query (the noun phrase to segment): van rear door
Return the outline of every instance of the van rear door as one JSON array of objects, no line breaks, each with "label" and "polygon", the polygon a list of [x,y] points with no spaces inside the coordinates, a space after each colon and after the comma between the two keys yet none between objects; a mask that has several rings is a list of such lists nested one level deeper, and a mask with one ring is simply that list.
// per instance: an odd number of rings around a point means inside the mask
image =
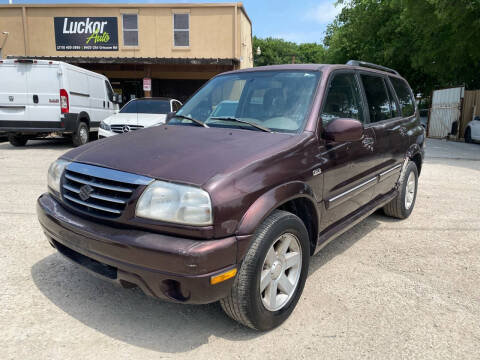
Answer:
[{"label": "van rear door", "polygon": [[[33,123],[31,127],[37,127],[54,128],[59,127],[61,113],[60,106],[60,80],[59,65],[55,64],[41,63],[31,65],[28,75],[27,92],[28,118]],[[35,126],[36,122],[40,126]]]},{"label": "van rear door", "polygon": [[1,81],[0,92],[0,127],[16,127],[17,122],[27,120],[27,84],[28,74],[31,68],[31,65],[25,64],[20,64],[16,63],[12,60],[4,60],[0,65],[0,77]]}]

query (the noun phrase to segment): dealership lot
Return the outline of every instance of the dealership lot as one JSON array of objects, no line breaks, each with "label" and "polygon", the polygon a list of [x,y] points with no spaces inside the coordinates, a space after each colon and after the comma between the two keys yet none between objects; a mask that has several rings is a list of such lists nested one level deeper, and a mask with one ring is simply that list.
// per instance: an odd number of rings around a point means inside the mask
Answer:
[{"label": "dealership lot", "polygon": [[0,266],[0,279],[2,283],[0,317],[2,358],[89,358],[184,358],[199,359],[224,358],[348,358],[369,357],[476,358],[480,350],[480,290],[479,286],[480,266],[480,145],[428,140],[427,157],[420,178],[417,202],[412,217],[402,222],[376,213],[337,239],[312,259],[310,273],[302,298],[292,316],[284,325],[268,333],[258,333],[244,328],[227,318],[217,304],[202,306],[186,306],[167,303],[146,297],[139,289],[122,289],[93,277],[59,256],[48,244],[40,229],[35,213],[35,200],[46,188],[46,173],[49,163],[71,147],[66,141],[30,141],[25,148],[14,148],[8,143],[0,143],[0,226],[3,236]]}]

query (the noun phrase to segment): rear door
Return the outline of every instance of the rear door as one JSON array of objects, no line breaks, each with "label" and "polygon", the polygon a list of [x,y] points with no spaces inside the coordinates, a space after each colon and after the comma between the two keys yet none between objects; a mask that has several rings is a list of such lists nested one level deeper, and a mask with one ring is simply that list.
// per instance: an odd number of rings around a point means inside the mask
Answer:
[{"label": "rear door", "polygon": [[[32,127],[58,127],[58,123],[60,119],[61,114],[59,98],[60,94],[60,81],[59,66],[55,64],[42,63],[44,64],[33,64],[28,73],[27,97],[28,114],[28,118],[32,123]],[[42,124],[45,126],[35,126],[35,123]]]},{"label": "rear door", "polygon": [[91,117],[90,110],[91,109],[90,102],[90,92],[88,80],[88,75],[82,71],[72,66],[66,67],[66,72],[68,79],[68,89],[66,89],[69,94],[69,103],[70,107],[69,111],[70,113],[79,114],[82,112],[86,112]]},{"label": "rear door", "polygon": [[384,75],[375,73],[365,72],[361,72],[360,76],[369,110],[369,128],[374,130],[376,141],[374,148],[378,161],[374,170],[374,173],[379,176],[379,183],[375,186],[374,197],[380,196],[385,194],[392,190],[398,178],[405,153],[408,148],[409,142],[405,125],[399,107],[397,100],[387,79]]},{"label": "rear door", "polygon": [[[325,199],[326,213],[321,227],[326,227],[340,220],[366,204],[371,200],[376,179],[373,173],[375,158],[375,153],[370,149],[375,140],[374,130],[366,127],[364,138],[358,141],[338,142],[326,142],[321,157],[325,159],[326,165],[324,169],[324,189],[323,198]],[[354,71],[342,71],[333,72],[329,81],[328,91],[321,115],[323,129],[331,122],[338,118],[354,118],[366,125],[366,118],[364,101],[358,79]]]},{"label": "rear door", "polygon": [[21,121],[27,121],[27,84],[28,74],[31,69],[32,64],[17,64],[12,61],[7,60],[0,64],[0,77],[1,81],[0,92],[0,127],[22,127],[22,125],[15,125],[16,122]]}]

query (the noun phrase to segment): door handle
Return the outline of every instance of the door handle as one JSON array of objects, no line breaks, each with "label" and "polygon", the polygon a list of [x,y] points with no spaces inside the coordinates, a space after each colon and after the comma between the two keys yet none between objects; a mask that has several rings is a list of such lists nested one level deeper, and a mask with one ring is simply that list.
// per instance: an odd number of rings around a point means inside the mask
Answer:
[{"label": "door handle", "polygon": [[39,101],[38,95],[33,95],[33,101],[36,105]]},{"label": "door handle", "polygon": [[105,101],[103,101],[103,108],[105,108]]}]

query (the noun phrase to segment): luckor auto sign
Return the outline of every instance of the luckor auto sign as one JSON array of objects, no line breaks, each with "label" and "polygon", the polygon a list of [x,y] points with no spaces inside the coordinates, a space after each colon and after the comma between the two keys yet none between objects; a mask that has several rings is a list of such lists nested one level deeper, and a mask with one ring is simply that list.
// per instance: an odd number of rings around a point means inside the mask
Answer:
[{"label": "luckor auto sign", "polygon": [[116,17],[55,17],[54,21],[56,48],[57,51],[118,51],[118,29]]}]

